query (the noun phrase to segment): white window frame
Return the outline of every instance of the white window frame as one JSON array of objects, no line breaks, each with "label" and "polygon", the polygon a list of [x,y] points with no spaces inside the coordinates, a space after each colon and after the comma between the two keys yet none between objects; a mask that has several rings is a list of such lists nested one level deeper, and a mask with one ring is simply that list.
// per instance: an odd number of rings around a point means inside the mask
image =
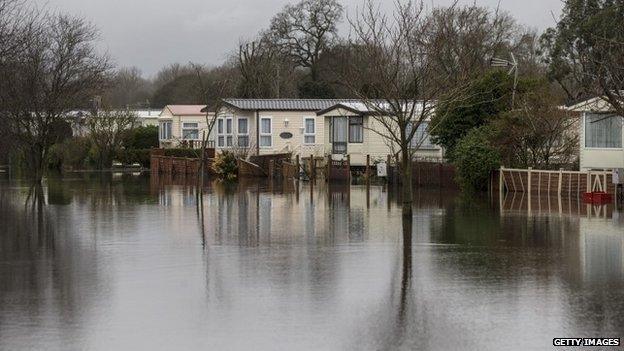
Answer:
[{"label": "white window frame", "polygon": [[[225,126],[225,122],[223,118],[217,118],[216,124],[217,130],[217,147],[222,149],[225,145],[225,138],[224,134]],[[221,140],[223,140],[222,144]]]},{"label": "white window frame", "polygon": [[[226,116],[217,118],[217,148],[228,148],[233,146],[234,125],[232,116]],[[227,127],[228,119],[231,123],[230,133],[228,133]],[[228,145],[228,137],[232,141],[232,145]],[[219,123],[222,123],[222,127],[219,131]],[[221,140],[223,141],[221,144]]]},{"label": "white window frame", "polygon": [[[273,117],[271,116],[261,116],[258,121],[259,125],[258,128],[259,132],[258,143],[259,147],[265,149],[274,147],[273,146],[273,140],[272,136],[273,132]],[[270,132],[268,133],[262,131],[262,120],[263,120],[267,118],[270,122]],[[262,138],[263,137],[270,137],[270,145],[266,146],[268,145],[263,146],[261,142]]]},{"label": "white window frame", "polygon": [[[200,135],[200,127],[199,122],[182,122],[181,130],[182,134],[181,133],[182,140],[192,140],[196,141],[197,140],[201,140]],[[190,138],[185,138],[185,131],[187,131],[188,130],[197,130],[197,138],[192,139]],[[188,124],[193,124],[197,126],[195,127],[186,127],[184,126]]]},{"label": "white window frame", "polygon": [[[622,147],[599,147],[587,146],[587,127],[586,129],[587,122],[587,118],[589,113],[583,113],[582,126],[582,145],[584,149],[589,150],[602,150],[613,151],[624,150],[624,122],[623,120],[621,128],[622,130],[620,136],[622,139],[621,143]],[[615,117],[624,118],[621,116],[617,116]]]},{"label": "white window frame", "polygon": [[[234,133],[234,121],[233,117],[226,117],[225,120],[225,143],[226,147],[231,148],[234,146],[234,137],[233,139]],[[228,131],[228,122],[230,123],[229,133]]]},{"label": "white window frame", "polygon": [[[172,120],[167,120],[159,122],[160,129],[159,132],[159,140],[163,141],[167,141],[172,139]],[[169,126],[168,133],[167,132],[167,127],[166,129],[167,124]]]},{"label": "white window frame", "polygon": [[[247,117],[238,117],[236,122],[237,137],[236,146],[239,147],[249,148],[250,144],[250,140],[249,135],[250,135],[249,130],[250,129],[249,118]],[[241,120],[245,120],[247,124],[247,132],[245,133],[241,133],[239,129],[239,121]],[[243,146],[239,145],[239,138],[241,137],[245,137],[247,138],[247,142],[245,146]]]},{"label": "white window frame", "polygon": [[[316,143],[316,136],[317,126],[316,119],[315,117],[305,116],[307,117],[303,117],[303,144],[306,145],[315,145]],[[314,124],[314,132],[312,133],[308,133],[306,129],[307,129],[307,120],[312,120]],[[306,137],[314,137],[314,142],[310,143],[306,141]]]},{"label": "white window frame", "polygon": [[[438,150],[440,146],[438,146],[431,141],[431,135],[428,130],[429,125],[431,121],[425,120],[427,121],[421,121],[418,126],[416,132],[415,131],[413,137],[410,143],[410,147],[415,149],[417,145],[419,150]],[[407,133],[411,133],[412,128],[413,124],[415,124],[418,122],[412,122],[407,129]],[[423,129],[419,134],[419,128]],[[422,142],[419,146],[418,144],[422,141]]]}]

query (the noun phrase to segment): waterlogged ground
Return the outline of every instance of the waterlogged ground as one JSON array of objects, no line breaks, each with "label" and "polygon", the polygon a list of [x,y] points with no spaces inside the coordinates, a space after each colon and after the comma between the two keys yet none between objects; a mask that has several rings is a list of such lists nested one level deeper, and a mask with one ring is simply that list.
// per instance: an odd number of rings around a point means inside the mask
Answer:
[{"label": "waterlogged ground", "polygon": [[147,176],[85,174],[49,179],[43,189],[47,205],[25,203],[29,187],[21,181],[0,180],[0,350],[457,350],[551,350],[553,337],[624,337],[624,215],[611,207],[588,207],[573,199],[512,197],[470,198],[447,192],[420,190],[416,195],[412,220],[402,220],[395,190],[373,185],[368,195],[364,186],[353,187],[282,183],[248,182],[231,186],[208,184],[199,204],[193,188],[183,180],[151,179]]}]

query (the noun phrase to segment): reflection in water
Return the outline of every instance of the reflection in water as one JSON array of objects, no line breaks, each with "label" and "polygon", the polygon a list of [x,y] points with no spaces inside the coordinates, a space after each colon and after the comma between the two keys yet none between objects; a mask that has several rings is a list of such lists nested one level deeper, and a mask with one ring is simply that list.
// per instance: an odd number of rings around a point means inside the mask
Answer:
[{"label": "reflection in water", "polygon": [[407,306],[407,296],[411,278],[412,264],[412,236],[413,220],[410,212],[403,214],[402,218],[403,252],[402,261],[401,280],[400,301],[397,326],[399,326],[400,333],[396,339],[400,340],[404,338],[404,329],[406,320]]},{"label": "reflection in water", "polygon": [[49,178],[42,190],[49,204],[34,209],[23,206],[29,188],[18,181],[0,183],[0,349],[97,350],[123,349],[178,350],[211,349],[371,349],[542,349],[550,346],[554,337],[615,335],[624,330],[624,225],[620,213],[609,207],[598,215],[567,199],[532,199],[530,204],[520,199],[469,198],[441,191],[416,191],[412,213],[404,217],[396,189],[379,186],[342,186],[313,183],[244,181],[232,185],[207,181],[198,197],[194,180],[130,175],[81,174],[63,178]]}]

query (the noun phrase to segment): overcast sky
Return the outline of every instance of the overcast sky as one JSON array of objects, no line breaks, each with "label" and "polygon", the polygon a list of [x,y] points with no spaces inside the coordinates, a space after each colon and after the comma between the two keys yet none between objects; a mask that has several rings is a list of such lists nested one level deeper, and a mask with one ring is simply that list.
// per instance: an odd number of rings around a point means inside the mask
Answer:
[{"label": "overcast sky", "polygon": [[[249,39],[260,30],[267,27],[271,17],[288,3],[297,1],[279,0],[36,0],[38,4],[45,5],[50,9],[81,16],[87,19],[97,26],[101,33],[100,45],[115,61],[118,66],[136,66],[147,76],[154,75],[162,66],[175,62],[186,63],[190,61],[218,65],[236,48],[241,38]],[[553,17],[559,16],[562,6],[562,0],[460,0],[460,3],[470,4],[475,2],[479,5],[493,7],[497,6],[510,13],[522,24],[541,30],[555,24]],[[353,14],[357,6],[362,4],[364,0],[341,0],[348,14]],[[453,0],[427,0],[428,6],[449,5]],[[393,0],[380,0],[384,8],[391,9]],[[342,29],[346,31],[347,26],[343,24]]]}]

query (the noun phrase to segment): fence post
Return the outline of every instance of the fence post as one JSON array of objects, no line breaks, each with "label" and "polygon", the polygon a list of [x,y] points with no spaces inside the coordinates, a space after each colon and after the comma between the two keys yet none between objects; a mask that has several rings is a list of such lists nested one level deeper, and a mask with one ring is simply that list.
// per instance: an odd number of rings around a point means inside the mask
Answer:
[{"label": "fence post", "polygon": [[437,185],[441,188],[443,187],[442,180],[442,163],[438,163],[438,178],[439,184]]},{"label": "fence post", "polygon": [[[391,155],[387,155],[386,166],[386,174],[388,182],[390,182],[390,177],[391,175],[389,173],[391,169],[390,167],[391,161]],[[394,173],[393,171],[392,173]]]},{"label": "fence post", "polygon": [[332,159],[331,155],[328,155],[327,158],[327,181],[329,182],[331,179],[332,161]]},{"label": "fence post", "polygon": [[296,179],[299,179],[300,169],[300,157],[297,153],[296,158],[296,171],[295,175]]},{"label": "fence post", "polygon": [[532,178],[531,180],[532,174],[532,167],[528,167],[528,182],[527,184],[529,196],[531,194],[532,188]]},{"label": "fence post", "polygon": [[273,159],[272,159],[270,160],[269,161],[269,178],[272,179],[274,178],[274,174],[275,168],[274,170],[275,164],[275,163]]},{"label": "fence post", "polygon": [[316,169],[315,164],[314,155],[311,154],[310,157],[310,161],[311,175],[312,179],[316,180]]},{"label": "fence post", "polygon": [[499,170],[499,193],[502,194],[504,190],[504,177],[503,173],[504,169],[504,166],[501,166]]},{"label": "fence post", "polygon": [[351,166],[350,160],[350,156],[351,155],[347,154],[347,168],[348,176],[347,178],[349,182],[349,185],[351,182],[351,173],[350,164]]},{"label": "fence post", "polygon": [[591,181],[591,170],[589,170],[587,171],[586,180],[586,191],[587,193],[591,192],[592,188]]},{"label": "fence post", "polygon": [[560,168],[559,171],[558,189],[558,196],[561,196],[562,186],[562,180],[563,172],[563,168]]},{"label": "fence post", "polygon": [[366,176],[367,182],[370,178],[370,155],[366,155]]}]

